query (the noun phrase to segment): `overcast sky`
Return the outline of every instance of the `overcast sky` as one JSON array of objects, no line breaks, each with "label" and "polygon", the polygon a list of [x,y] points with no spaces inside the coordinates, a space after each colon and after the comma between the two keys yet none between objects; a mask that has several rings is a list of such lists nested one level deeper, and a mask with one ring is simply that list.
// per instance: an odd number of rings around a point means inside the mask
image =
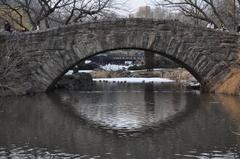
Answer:
[{"label": "overcast sky", "polygon": [[[133,13],[137,11],[137,10],[140,6],[144,6],[149,5],[150,7],[151,3],[151,0],[121,0],[127,3],[124,4],[125,11],[126,10],[130,11],[128,12],[130,13]],[[122,13],[126,15],[129,13],[126,12],[127,13]]]}]

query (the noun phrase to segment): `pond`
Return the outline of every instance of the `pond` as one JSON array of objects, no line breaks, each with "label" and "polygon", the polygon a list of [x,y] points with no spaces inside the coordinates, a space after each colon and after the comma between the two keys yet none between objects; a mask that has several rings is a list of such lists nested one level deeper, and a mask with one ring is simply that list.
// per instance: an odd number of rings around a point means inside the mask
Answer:
[{"label": "pond", "polygon": [[39,94],[34,96],[12,97],[8,97],[0,98],[0,158],[54,158],[117,159],[158,159],[187,158],[197,158],[201,159],[210,158],[222,158],[227,159],[236,158],[240,158],[239,150],[240,136],[240,98],[230,96],[202,94],[197,91],[187,91],[177,89],[170,83],[161,84],[145,83],[131,84],[123,83],[98,83],[88,90],[82,91],[57,91],[46,94]]}]

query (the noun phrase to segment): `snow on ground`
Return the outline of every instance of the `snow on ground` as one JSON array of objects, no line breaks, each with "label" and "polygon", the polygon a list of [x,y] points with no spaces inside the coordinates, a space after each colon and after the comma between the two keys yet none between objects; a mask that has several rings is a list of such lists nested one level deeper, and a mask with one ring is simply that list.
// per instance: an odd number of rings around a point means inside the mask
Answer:
[{"label": "snow on ground", "polygon": [[[104,69],[103,70],[110,71],[114,71],[125,70],[129,70],[127,69],[133,65],[127,65],[129,66],[123,65],[119,65],[107,64],[109,65],[100,66],[100,68]],[[92,72],[92,70],[79,70],[79,73],[88,73]],[[70,75],[74,72],[71,70],[70,70],[66,73],[66,75]]]},{"label": "snow on ground", "polygon": [[[77,72],[82,73],[89,73],[93,71],[91,70],[80,70]],[[64,75],[72,75],[73,71],[74,70],[70,70]]]},{"label": "snow on ground", "polygon": [[[107,71],[115,71],[122,70],[126,70],[131,66],[117,65],[104,65],[106,66],[101,66],[101,68]],[[90,73],[94,70],[79,70],[79,73]],[[133,72],[148,71],[145,69],[143,70],[131,70],[128,72],[132,72],[133,74]],[[71,75],[73,72],[73,70],[69,70],[66,74],[67,75]],[[153,69],[153,71],[157,71],[162,70],[164,69]]]},{"label": "snow on ground", "polygon": [[111,82],[115,82],[119,83],[117,82],[121,83],[119,82],[134,83],[153,83],[151,82],[156,83],[167,83],[174,82],[176,81],[165,78],[133,78],[125,77],[127,78],[122,77],[124,78],[99,78],[93,79],[94,81],[99,82],[104,81]]},{"label": "snow on ground", "polygon": [[[143,69],[139,70],[130,70],[128,71],[132,73],[136,72],[140,72],[147,71],[147,69]],[[158,71],[165,70],[161,68],[157,68],[152,70],[153,71]]]},{"label": "snow on ground", "polygon": [[114,71],[125,70],[129,70],[127,69],[133,65],[127,65],[129,66],[124,65],[120,65],[108,64],[109,65],[100,66],[101,68],[107,71]]}]

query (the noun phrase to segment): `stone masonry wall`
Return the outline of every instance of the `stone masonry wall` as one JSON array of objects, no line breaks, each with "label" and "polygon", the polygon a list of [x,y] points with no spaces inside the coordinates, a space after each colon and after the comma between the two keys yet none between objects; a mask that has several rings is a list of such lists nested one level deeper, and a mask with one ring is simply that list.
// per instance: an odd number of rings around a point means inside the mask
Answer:
[{"label": "stone masonry wall", "polygon": [[162,21],[147,19],[119,19],[112,21],[103,21],[90,23],[76,24],[63,27],[50,29],[45,31],[21,33],[14,35],[0,35],[0,48],[1,52],[6,51],[7,39],[16,39],[18,45],[16,49],[21,51],[19,54],[23,57],[24,61],[19,67],[18,72],[9,79],[4,79],[6,84],[11,83],[11,86],[15,89],[17,94],[25,94],[31,92],[43,92],[51,89],[61,76],[69,69],[81,61],[102,52],[120,49],[136,49],[148,51],[149,53],[154,52],[166,57],[181,65],[189,71],[202,85],[203,90],[209,92],[233,94],[237,94],[240,86],[240,70],[239,35],[200,27],[195,27],[183,24],[177,21]]}]

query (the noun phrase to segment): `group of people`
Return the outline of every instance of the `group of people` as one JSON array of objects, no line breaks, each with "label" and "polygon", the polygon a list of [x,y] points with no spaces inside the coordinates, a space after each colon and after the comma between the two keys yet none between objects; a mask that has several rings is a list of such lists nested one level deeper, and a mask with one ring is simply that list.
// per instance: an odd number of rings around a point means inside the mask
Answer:
[{"label": "group of people", "polygon": [[[11,32],[13,32],[14,31],[12,27],[11,28],[11,24],[7,21],[5,21],[4,26],[4,31]],[[40,25],[38,24],[34,30],[40,30]],[[25,28],[21,30],[19,30],[17,31],[24,32],[29,31]],[[16,31],[16,30],[15,29],[15,31]]]},{"label": "group of people", "polygon": [[230,31],[228,29],[223,26],[225,25],[221,25],[221,26],[222,27],[218,28],[212,23],[208,23],[207,26],[207,28],[219,30],[224,31]]},{"label": "group of people", "polygon": [[[230,31],[228,29],[223,26],[225,25],[221,25],[221,26],[222,27],[218,28],[212,23],[208,23],[207,26],[207,28],[214,29],[222,31],[228,31],[226,32]],[[236,29],[237,32],[240,33],[240,24],[239,24]]]},{"label": "group of people", "polygon": [[[208,23],[207,26],[207,28],[220,30],[223,31],[230,31],[228,29],[224,27],[224,24],[223,26],[222,24],[220,29],[215,27],[216,26],[212,23]],[[7,21],[5,21],[4,26],[4,30],[8,32],[12,32],[13,31],[11,26],[9,22]],[[237,27],[237,30],[236,30],[239,34],[240,32],[240,23]],[[35,29],[36,30],[40,30],[40,28],[38,24]],[[23,32],[27,31],[27,29],[22,29],[24,30],[20,30]]]}]

